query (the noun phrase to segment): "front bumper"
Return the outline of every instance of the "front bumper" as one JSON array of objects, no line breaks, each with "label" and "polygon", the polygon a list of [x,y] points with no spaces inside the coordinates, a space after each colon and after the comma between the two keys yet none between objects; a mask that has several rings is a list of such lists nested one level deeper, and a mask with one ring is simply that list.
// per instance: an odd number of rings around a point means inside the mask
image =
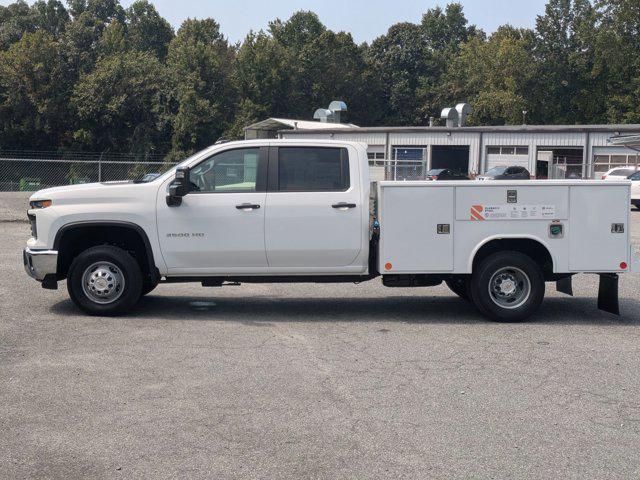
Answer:
[{"label": "front bumper", "polygon": [[23,260],[25,269],[29,276],[39,281],[43,281],[47,275],[55,275],[57,271],[57,266],[58,252],[53,250],[32,250],[28,247],[23,250]]}]

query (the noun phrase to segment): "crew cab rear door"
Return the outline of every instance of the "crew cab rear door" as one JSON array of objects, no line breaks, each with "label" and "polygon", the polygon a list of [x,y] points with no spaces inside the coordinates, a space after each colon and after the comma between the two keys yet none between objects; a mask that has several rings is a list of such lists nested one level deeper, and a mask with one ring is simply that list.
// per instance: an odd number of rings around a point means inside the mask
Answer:
[{"label": "crew cab rear door", "polygon": [[309,273],[315,268],[324,271],[332,269],[336,272],[353,264],[362,250],[363,224],[362,219],[363,209],[368,208],[363,203],[359,186],[359,165],[354,151],[351,159],[349,148],[336,146],[271,146],[269,153],[269,170],[266,205],[265,228],[265,240],[268,265],[271,270]]}]

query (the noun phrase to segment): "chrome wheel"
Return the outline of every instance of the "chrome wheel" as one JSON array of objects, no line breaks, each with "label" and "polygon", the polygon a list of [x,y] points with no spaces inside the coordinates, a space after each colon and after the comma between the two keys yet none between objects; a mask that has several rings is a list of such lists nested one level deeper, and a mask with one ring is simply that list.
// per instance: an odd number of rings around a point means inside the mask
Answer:
[{"label": "chrome wheel", "polygon": [[520,307],[528,300],[531,292],[531,282],[527,274],[519,268],[513,267],[504,267],[497,271],[491,278],[489,285],[489,291],[490,297],[495,304],[502,308],[513,309]]},{"label": "chrome wheel", "polygon": [[123,293],[125,285],[125,279],[120,269],[114,263],[103,261],[105,262],[97,262],[88,267],[84,272],[82,278],[82,285],[85,295],[92,301],[101,304],[108,304],[117,300]]}]

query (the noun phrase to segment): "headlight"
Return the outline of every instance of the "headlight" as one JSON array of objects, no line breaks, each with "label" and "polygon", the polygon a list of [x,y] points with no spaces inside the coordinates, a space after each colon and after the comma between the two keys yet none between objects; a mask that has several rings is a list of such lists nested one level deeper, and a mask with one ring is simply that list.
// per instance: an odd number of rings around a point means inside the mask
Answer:
[{"label": "headlight", "polygon": [[51,200],[38,200],[34,201],[30,201],[30,207],[33,209],[41,209],[49,207],[53,204]]}]

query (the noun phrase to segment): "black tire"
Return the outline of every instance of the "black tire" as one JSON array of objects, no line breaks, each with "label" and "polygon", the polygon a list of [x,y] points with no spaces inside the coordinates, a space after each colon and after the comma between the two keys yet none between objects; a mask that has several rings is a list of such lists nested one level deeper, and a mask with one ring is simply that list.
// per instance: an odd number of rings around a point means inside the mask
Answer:
[{"label": "black tire", "polygon": [[[67,282],[68,291],[72,300],[81,310],[90,315],[111,316],[121,315],[129,311],[137,302],[141,295],[143,284],[143,277],[139,266],[135,259],[127,252],[117,247],[104,245],[87,249],[75,258],[70,267]],[[102,294],[107,295],[101,299],[96,299]],[[104,289],[96,288],[98,282],[102,282],[99,286]],[[112,266],[112,268],[102,268],[106,266]],[[111,272],[115,278],[110,277]],[[110,295],[114,300],[108,299]],[[103,292],[110,292],[108,295]]]},{"label": "black tire", "polygon": [[508,322],[518,322],[526,320],[536,312],[544,298],[545,284],[542,269],[528,256],[516,251],[506,251],[493,254],[481,261],[472,276],[470,288],[471,296],[475,305],[482,314],[495,321]]},{"label": "black tire", "polygon": [[466,301],[471,301],[470,286],[470,276],[457,276],[445,281],[450,290],[458,296]]}]

